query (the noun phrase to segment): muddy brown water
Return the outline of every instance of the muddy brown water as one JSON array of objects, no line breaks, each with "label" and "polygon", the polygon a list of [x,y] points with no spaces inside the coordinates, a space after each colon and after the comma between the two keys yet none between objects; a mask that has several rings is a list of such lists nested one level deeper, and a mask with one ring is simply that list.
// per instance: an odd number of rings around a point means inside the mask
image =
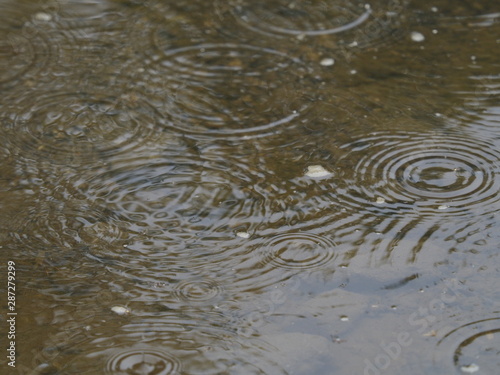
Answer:
[{"label": "muddy brown water", "polygon": [[500,367],[499,216],[500,202],[500,7],[496,1],[249,1],[4,1],[0,2],[0,223],[2,374],[422,374],[495,374]]}]

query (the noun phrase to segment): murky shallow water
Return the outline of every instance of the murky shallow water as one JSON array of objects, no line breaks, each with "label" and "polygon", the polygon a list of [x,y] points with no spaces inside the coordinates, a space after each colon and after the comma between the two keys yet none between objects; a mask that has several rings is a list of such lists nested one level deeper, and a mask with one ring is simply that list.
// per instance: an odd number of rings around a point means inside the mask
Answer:
[{"label": "murky shallow water", "polygon": [[[500,364],[499,248],[500,118],[499,7],[493,2],[396,1],[354,2],[225,1],[203,2],[69,1],[1,1],[0,6],[1,171],[0,186],[2,268],[15,261],[16,281],[15,370],[2,360],[2,372],[20,374],[420,374],[495,373]],[[2,347],[8,349],[7,298],[3,301]]]}]

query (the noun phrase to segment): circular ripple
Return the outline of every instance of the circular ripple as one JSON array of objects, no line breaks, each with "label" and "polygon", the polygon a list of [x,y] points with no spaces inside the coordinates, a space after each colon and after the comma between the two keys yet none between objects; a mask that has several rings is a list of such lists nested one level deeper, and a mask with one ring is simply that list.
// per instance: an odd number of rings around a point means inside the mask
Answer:
[{"label": "circular ripple", "polygon": [[216,281],[212,280],[186,280],[181,282],[175,286],[174,291],[175,295],[180,299],[189,302],[202,303],[215,300],[222,292],[222,288]]},{"label": "circular ripple", "polygon": [[225,43],[208,43],[177,48],[168,48],[156,37],[155,41],[157,48],[161,50],[166,59],[161,61],[162,65],[176,72],[180,77],[199,80],[204,84],[213,80],[223,80],[227,84],[228,75],[237,80],[247,77],[258,77],[269,73],[292,69],[300,64],[300,60],[293,58],[286,54],[272,49],[241,44]]},{"label": "circular ripple", "polygon": [[[103,73],[113,77],[122,78],[117,73],[133,75],[143,66],[143,61],[139,61],[133,58],[131,51],[141,46],[136,46],[142,39],[133,38],[130,34],[134,28],[129,27],[136,22],[135,18],[139,13],[127,7],[121,7],[111,2],[79,1],[71,1],[59,2],[59,9],[51,14],[54,31],[51,35],[54,43],[58,44],[64,57],[59,75],[66,77],[73,75],[79,81],[84,76],[87,82],[90,79],[102,80]],[[137,88],[137,81],[133,78],[129,77],[119,82],[113,82],[113,86],[131,86],[131,82]]]},{"label": "circular ripple", "polygon": [[245,45],[226,43],[212,43],[176,48],[165,48],[158,41],[157,46],[163,53],[161,64],[162,74],[167,70],[168,76],[176,79],[168,82],[163,80],[164,88],[172,93],[165,99],[166,110],[172,117],[171,126],[188,133],[222,136],[261,136],[282,125],[290,123],[310,106],[310,100],[304,98],[304,76],[306,72],[305,66],[298,60],[276,50]]},{"label": "circular ripple", "polygon": [[[450,114],[451,118],[456,120],[458,126],[465,126],[472,131],[478,131],[487,134],[489,131],[493,137],[500,124],[500,107],[497,102],[496,99],[500,90],[500,75],[492,75],[484,72],[484,74],[468,75],[469,81],[473,82],[475,86],[467,91],[462,89],[459,93],[464,99],[464,104],[461,111]],[[485,67],[491,71],[495,71],[499,69],[498,64],[490,64]],[[488,46],[485,50],[489,50]]]},{"label": "circular ripple", "polygon": [[45,27],[43,22],[35,23],[26,19],[26,14],[30,14],[30,9],[23,9],[22,6],[15,9],[6,5],[0,5],[0,86],[18,85],[19,80],[28,79],[34,76],[38,71],[43,71],[56,53],[56,45],[50,42],[48,37],[45,32]]},{"label": "circular ripple", "polygon": [[307,269],[320,267],[332,260],[335,256],[335,251],[336,244],[325,237],[313,234],[301,233],[289,233],[278,235],[270,240],[265,249],[264,263],[270,263],[278,267],[293,269]]},{"label": "circular ripple", "polygon": [[112,374],[148,375],[161,375],[178,374],[181,368],[180,362],[175,358],[161,351],[147,348],[143,350],[138,349],[121,352],[110,359],[107,365],[107,371]]},{"label": "circular ripple", "polygon": [[169,126],[175,130],[200,137],[222,137],[226,138],[259,137],[275,132],[286,125],[296,123],[313,101],[310,93],[317,93],[317,85],[311,77],[310,69],[302,61],[276,49],[235,42],[236,38],[221,38],[214,24],[208,25],[210,16],[198,20],[194,14],[206,14],[209,10],[193,5],[195,11],[188,12],[174,5],[164,6],[151,1],[148,5],[151,11],[140,29],[141,39],[149,37],[150,46],[140,48],[145,55],[144,82],[149,82],[146,88],[154,102],[158,103],[171,120]]},{"label": "circular ripple", "polygon": [[404,8],[404,2],[397,1],[383,2],[368,5],[361,1],[352,2],[344,1],[332,3],[308,1],[302,2],[276,1],[271,4],[264,1],[254,1],[244,0],[232,5],[231,12],[236,19],[242,24],[253,31],[276,37],[291,36],[308,36],[312,37],[339,34],[344,38],[341,43],[354,47],[363,47],[367,45],[372,45],[380,39],[394,38],[394,33],[401,19],[400,14]]},{"label": "circular ripple", "polygon": [[244,23],[253,30],[271,34],[304,35],[312,36],[332,34],[343,32],[356,27],[367,21],[371,13],[371,9],[368,5],[347,3],[343,6],[336,4],[328,5],[324,3],[311,4],[311,2],[306,2],[300,5],[294,2],[279,1],[272,4],[270,10],[267,2],[258,2],[243,1],[243,5],[236,6],[233,13]]},{"label": "circular ripple", "polygon": [[390,134],[378,133],[343,146],[349,151],[343,158],[342,163],[346,163],[346,169],[351,168],[353,173],[345,189],[340,189],[341,197],[345,203],[353,207],[375,210],[379,207],[384,209],[409,210],[417,209],[422,212],[442,212],[460,215],[477,208],[480,213],[491,211],[491,204],[497,201],[500,184],[498,180],[500,155],[497,150],[488,143],[480,140],[445,134],[424,134],[416,133]]},{"label": "circular ripple", "polygon": [[71,200],[64,203],[55,201],[51,202],[43,202],[22,210],[12,219],[13,228],[9,235],[21,243],[24,249],[32,249],[35,255],[42,249],[47,249],[47,253],[61,256],[61,251],[67,251],[72,252],[76,249],[81,249],[85,248],[92,253],[97,249],[105,248],[110,252],[119,248],[129,239],[124,223],[111,211],[104,209],[97,209],[86,201]]},{"label": "circular ripple", "polygon": [[29,103],[21,103],[7,121],[8,137],[21,154],[26,154],[30,157],[47,158],[56,163],[82,162],[97,155],[104,157],[120,153],[130,152],[154,135],[159,115],[138,93],[111,96],[103,92],[84,91],[55,94],[51,93],[39,93],[37,99],[29,98]]},{"label": "circular ripple", "polygon": [[93,179],[96,184],[92,187],[93,193],[103,197],[100,202],[106,205],[114,212],[118,213],[130,221],[131,227],[136,229],[137,233],[150,234],[157,238],[170,239],[173,233],[202,231],[219,224],[227,215],[231,215],[231,207],[236,204],[233,187],[229,183],[229,176],[220,170],[198,166],[191,162],[185,164],[179,160],[179,164],[164,162],[166,163],[147,164],[134,168],[125,167],[121,170],[116,170],[109,176],[98,176],[105,180]]},{"label": "circular ripple", "polygon": [[[207,267],[207,256],[212,260],[225,256],[227,249],[241,242],[241,238],[235,236],[236,228],[246,223],[246,218],[251,214],[241,210],[245,200],[245,196],[240,187],[242,182],[230,174],[231,168],[228,164],[199,159],[194,155],[185,155],[181,158],[178,154],[166,157],[167,160],[142,158],[127,161],[123,167],[116,166],[113,170],[96,176],[81,186],[82,195],[95,199],[97,204],[121,218],[126,224],[126,232],[131,240],[121,252],[126,257],[114,270],[120,273],[126,269],[131,278],[149,282],[170,282],[170,278],[179,270],[188,268],[192,270],[198,267]],[[102,223],[95,230],[101,231]],[[86,229],[93,232],[94,227]]]},{"label": "circular ripple", "polygon": [[443,347],[450,357],[447,361],[451,360],[455,368],[462,373],[471,373],[475,372],[482,373],[494,373],[498,370],[500,363],[498,352],[500,345],[500,318],[490,318],[466,324],[447,333],[438,343],[438,347]]}]

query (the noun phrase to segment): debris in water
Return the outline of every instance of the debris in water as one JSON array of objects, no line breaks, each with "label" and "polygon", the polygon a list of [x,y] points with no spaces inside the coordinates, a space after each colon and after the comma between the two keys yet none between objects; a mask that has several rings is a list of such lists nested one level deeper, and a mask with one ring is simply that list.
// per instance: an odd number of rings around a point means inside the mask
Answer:
[{"label": "debris in water", "polygon": [[251,235],[247,232],[238,232],[235,234],[239,237],[244,238],[249,238],[250,236]]},{"label": "debris in water", "polygon": [[479,366],[473,363],[468,365],[462,366],[460,368],[462,372],[469,373],[474,373],[478,371],[479,371]]},{"label": "debris in water", "polygon": [[436,330],[432,330],[428,332],[423,334],[424,337],[435,337],[437,336],[437,332]]},{"label": "debris in water", "polygon": [[36,20],[46,22],[51,21],[52,17],[51,15],[46,13],[41,12],[37,12],[34,17]]},{"label": "debris in water", "polygon": [[127,308],[122,306],[113,306],[111,309],[113,312],[119,315],[128,315],[130,312],[131,311]]},{"label": "debris in water", "polygon": [[413,32],[412,31],[411,36],[412,41],[417,42],[423,42],[425,40],[425,36],[422,34],[418,32]]},{"label": "debris in water", "polygon": [[320,65],[325,66],[333,66],[335,62],[336,61],[332,58],[324,58],[320,61]]},{"label": "debris in water", "polygon": [[441,205],[439,206],[438,207],[439,210],[444,210],[450,207],[447,205]]},{"label": "debris in water", "polygon": [[376,199],[376,203],[378,204],[382,204],[385,203],[385,199],[381,197],[377,197]]},{"label": "debris in water", "polygon": [[314,178],[327,177],[332,176],[333,174],[320,165],[313,165],[307,167],[307,171],[305,174],[306,176]]}]

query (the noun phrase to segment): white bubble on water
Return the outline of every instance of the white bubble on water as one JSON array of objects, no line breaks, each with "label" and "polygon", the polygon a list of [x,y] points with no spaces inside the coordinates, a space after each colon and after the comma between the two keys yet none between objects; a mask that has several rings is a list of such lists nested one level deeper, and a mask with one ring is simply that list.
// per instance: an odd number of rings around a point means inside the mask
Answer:
[{"label": "white bubble on water", "polygon": [[411,36],[412,41],[417,42],[423,42],[425,40],[425,36],[419,32],[413,32],[412,31]]},{"label": "white bubble on water", "polygon": [[332,58],[324,58],[320,61],[320,65],[325,66],[333,66],[335,62],[336,61]]},{"label": "white bubble on water", "polygon": [[40,21],[47,22],[52,20],[52,16],[51,15],[47,13],[39,12],[34,15],[34,18],[38,21]]},{"label": "white bubble on water", "polygon": [[461,371],[467,373],[474,373],[478,371],[479,371],[479,366],[473,363],[465,366],[461,366]]},{"label": "white bubble on water", "polygon": [[113,306],[110,310],[119,315],[128,315],[130,312],[131,311],[127,308],[122,306]]},{"label": "white bubble on water", "polygon": [[313,165],[307,167],[307,171],[304,176],[315,178],[325,177],[329,177],[333,175],[334,174],[330,172],[320,165]]}]

